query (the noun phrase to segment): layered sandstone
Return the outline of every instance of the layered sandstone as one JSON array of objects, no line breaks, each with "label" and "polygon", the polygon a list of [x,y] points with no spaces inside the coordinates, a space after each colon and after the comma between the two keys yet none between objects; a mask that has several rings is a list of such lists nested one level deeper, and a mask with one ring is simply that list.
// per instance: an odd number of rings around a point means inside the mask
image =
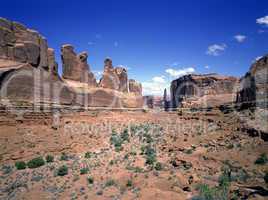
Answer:
[{"label": "layered sandstone", "polygon": [[110,89],[119,90],[119,86],[120,82],[112,63],[112,60],[110,58],[106,58],[104,62],[104,70],[103,75],[100,81],[100,87],[106,88]]},{"label": "layered sandstone", "polygon": [[95,87],[97,86],[96,80],[93,73],[91,72],[90,71],[89,66],[87,62],[88,55],[85,51],[77,55],[74,51],[74,47],[70,44],[66,44],[61,47],[61,54],[63,65],[63,75],[62,75],[64,79],[67,79],[81,82],[88,83],[90,86]]},{"label": "layered sandstone", "polygon": [[246,104],[254,106],[258,106],[267,108],[268,106],[268,55],[266,55],[261,58],[254,63],[244,77],[242,77],[240,81],[239,90],[237,94],[237,103],[241,103],[245,105]]},{"label": "layered sandstone", "polygon": [[3,18],[0,18],[0,58],[3,59],[11,60],[23,63],[28,63],[35,67],[39,67],[48,68],[48,56],[47,51],[48,47],[46,39],[42,36],[36,31],[31,29],[26,28],[25,26],[17,22],[12,22],[7,20]]},{"label": "layered sandstone", "polygon": [[99,85],[96,80],[87,62],[88,54],[84,52],[76,54],[72,45],[63,45],[61,49],[61,54],[63,66],[63,80],[58,73],[58,65],[55,59],[55,54],[54,50],[48,47],[46,39],[36,31],[27,28],[23,25],[19,23],[0,18],[0,87],[1,101],[8,102],[18,102],[55,104],[72,106],[74,105],[86,107],[92,107],[139,108],[143,105],[141,93],[133,93],[129,88],[127,72],[125,68],[121,67],[113,68],[111,59],[106,59],[103,76]]},{"label": "layered sandstone", "polygon": [[191,75],[186,75],[177,79],[172,81],[170,90],[171,94],[171,102],[173,107],[207,107],[220,105],[222,104],[234,102],[235,96],[236,87],[238,79],[234,77],[227,76],[223,76],[215,74],[198,75],[190,74]]},{"label": "layered sandstone", "polygon": [[142,95],[142,87],[141,83],[140,83],[133,79],[129,79],[129,92],[132,93],[133,93],[137,95]]}]

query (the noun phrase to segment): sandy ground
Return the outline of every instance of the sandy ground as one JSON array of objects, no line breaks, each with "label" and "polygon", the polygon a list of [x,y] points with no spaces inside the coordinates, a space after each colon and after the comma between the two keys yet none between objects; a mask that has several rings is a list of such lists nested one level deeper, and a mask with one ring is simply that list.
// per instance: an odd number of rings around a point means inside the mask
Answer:
[{"label": "sandy ground", "polygon": [[[213,110],[206,112],[140,112],[116,112],[102,111],[62,114],[52,122],[52,118],[48,115],[40,114],[30,114],[25,118],[18,120],[11,116],[1,116],[0,129],[0,199],[119,199],[191,199],[203,195],[198,188],[206,184],[210,187],[219,188],[220,180],[227,168],[230,183],[226,192],[227,199],[266,199],[267,185],[263,179],[268,168],[267,162],[262,164],[255,164],[256,160],[263,154],[268,153],[268,144],[259,137],[252,137],[245,132],[241,132],[241,116],[233,112],[225,114],[218,110]],[[19,161],[27,162],[36,157],[45,157],[52,154],[54,161],[33,169],[28,168],[20,170],[16,169],[15,163]],[[67,167],[68,173],[63,176],[59,176],[59,168],[63,165]],[[264,194],[258,194],[260,190],[264,190]],[[262,188],[256,189],[256,185]]]}]

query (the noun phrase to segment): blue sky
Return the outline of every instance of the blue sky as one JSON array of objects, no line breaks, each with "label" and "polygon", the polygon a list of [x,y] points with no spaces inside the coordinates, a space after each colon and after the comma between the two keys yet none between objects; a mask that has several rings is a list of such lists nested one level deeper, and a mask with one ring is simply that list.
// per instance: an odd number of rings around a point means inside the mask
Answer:
[{"label": "blue sky", "polygon": [[161,94],[163,88],[168,86],[169,82],[179,76],[186,73],[209,73],[214,72],[227,75],[242,76],[249,68],[254,59],[267,53],[268,35],[268,13],[268,0],[161,0],[157,1],[143,0],[130,1],[126,0],[99,0],[93,1],[53,0],[13,0],[1,2],[0,15],[11,20],[18,21],[33,29],[37,30],[47,38],[50,47],[55,48],[57,60],[61,67],[60,54],[60,45],[67,43],[74,45],[76,52],[87,51],[89,55],[88,61],[92,71],[98,72],[103,70],[103,59],[108,56],[112,58],[114,65],[122,65],[127,66],[130,77],[142,82],[144,86],[145,94]]}]

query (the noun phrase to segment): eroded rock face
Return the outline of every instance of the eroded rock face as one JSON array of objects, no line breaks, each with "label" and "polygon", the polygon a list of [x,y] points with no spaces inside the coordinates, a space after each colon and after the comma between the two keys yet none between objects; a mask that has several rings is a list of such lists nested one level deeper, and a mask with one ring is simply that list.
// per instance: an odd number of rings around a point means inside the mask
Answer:
[{"label": "eroded rock face", "polygon": [[61,54],[63,65],[63,78],[71,80],[76,81],[87,83],[91,86],[96,87],[97,83],[93,73],[89,71],[89,65],[87,64],[87,60],[88,56],[86,52],[83,52],[77,55],[74,51],[74,47],[69,44],[67,44],[62,46],[61,50]]},{"label": "eroded rock face", "polygon": [[142,87],[141,83],[139,83],[133,79],[129,79],[129,92],[131,93],[135,93],[133,94],[141,96],[142,94]]},{"label": "eroded rock face", "polygon": [[110,89],[119,90],[119,86],[120,82],[119,78],[116,73],[115,69],[113,68],[112,61],[110,58],[106,58],[104,62],[104,70],[103,75],[100,81],[100,87],[106,88]]},{"label": "eroded rock face", "polygon": [[115,73],[117,74],[119,81],[119,89],[118,87],[119,91],[121,91],[127,93],[128,93],[128,79],[127,70],[125,68],[121,67],[116,67],[115,69]]},{"label": "eroded rock face", "polygon": [[68,86],[64,84],[58,76],[53,76],[46,70],[42,68],[36,68],[28,64],[21,63],[15,62],[4,62],[0,58],[0,70],[1,86],[0,88],[1,100],[6,99],[11,101],[15,101],[20,102],[20,101],[32,103],[32,102],[39,103],[39,102],[46,103],[66,104],[71,105],[75,96]]},{"label": "eroded rock face", "polygon": [[171,94],[171,99],[173,107],[205,107],[221,105],[221,104],[234,102],[234,99],[236,90],[236,86],[238,79],[234,77],[226,76],[221,76],[216,74],[200,75],[195,75],[189,74],[191,75],[186,75],[176,80],[172,81],[170,90]]},{"label": "eroded rock face", "polygon": [[4,18],[0,18],[0,59],[6,59],[24,63],[28,63],[35,67],[42,67],[47,69],[48,63],[47,48],[48,48],[46,39],[42,36],[36,31],[31,29],[28,29],[23,25],[17,22],[12,22]]},{"label": "eroded rock face", "polygon": [[48,60],[48,64],[49,72],[55,75],[59,74],[58,73],[58,64],[55,60],[55,54],[54,49],[50,48],[47,49]]},{"label": "eroded rock face", "polygon": [[249,72],[247,72],[245,76],[240,80],[239,90],[237,94],[237,103],[248,104],[250,105],[263,107],[267,108],[268,106],[268,55],[266,55],[261,58],[254,63],[251,67]]},{"label": "eroded rock face", "polygon": [[72,45],[63,45],[61,49],[63,68],[63,76],[64,80],[58,75],[58,65],[55,59],[55,54],[54,50],[48,47],[46,39],[36,31],[27,28],[23,25],[19,23],[0,18],[0,86],[1,100],[7,99],[16,102],[22,101],[32,103],[62,104],[95,107],[125,107],[138,108],[142,107],[141,89],[141,85],[134,81],[132,85],[128,85],[128,78],[126,69],[122,67],[113,68],[112,59],[106,59],[105,62],[103,77],[98,86],[94,76],[87,62],[88,54],[84,52],[76,54]]}]

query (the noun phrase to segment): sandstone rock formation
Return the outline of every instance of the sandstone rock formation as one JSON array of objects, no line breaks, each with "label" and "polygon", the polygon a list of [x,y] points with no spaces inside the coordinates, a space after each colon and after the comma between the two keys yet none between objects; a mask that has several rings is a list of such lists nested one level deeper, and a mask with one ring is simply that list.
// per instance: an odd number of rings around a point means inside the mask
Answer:
[{"label": "sandstone rock formation", "polygon": [[41,36],[38,32],[27,28],[23,25],[17,22],[12,22],[7,20],[3,18],[0,18],[0,58],[5,59],[11,60],[23,63],[28,63],[35,67],[41,67],[46,68],[48,65],[47,46],[47,42],[45,38]]},{"label": "sandstone rock formation", "polygon": [[1,102],[20,102],[65,105],[72,106],[74,105],[86,107],[92,107],[139,108],[143,105],[141,93],[141,84],[138,92],[133,92],[132,86],[129,90],[127,71],[122,67],[113,68],[111,59],[106,59],[103,76],[98,86],[93,73],[90,70],[87,60],[88,55],[85,51],[77,55],[74,51],[74,47],[68,44],[61,47],[63,69],[63,80],[58,73],[58,65],[55,59],[55,54],[54,50],[48,47],[46,39],[36,31],[27,28],[23,25],[19,23],[0,18],[0,98]]},{"label": "sandstone rock formation", "polygon": [[50,48],[47,49],[48,60],[48,64],[49,72],[52,74],[57,75],[58,73],[58,64],[55,60],[55,54],[54,49]]},{"label": "sandstone rock formation", "polygon": [[237,103],[241,103],[245,105],[247,104],[250,106],[258,106],[268,108],[268,55],[266,55],[261,58],[254,63],[244,77],[241,77],[239,90],[237,94]]},{"label": "sandstone rock formation", "polygon": [[91,72],[90,71],[89,66],[87,63],[87,58],[88,56],[86,52],[83,52],[77,55],[76,54],[72,45],[68,44],[61,46],[62,59],[63,65],[63,78],[71,80],[78,81],[86,83],[88,83],[90,86],[95,87],[97,86],[96,80],[93,73]]},{"label": "sandstone rock formation", "polygon": [[122,67],[116,67],[115,70],[115,72],[118,77],[119,82],[119,86],[118,90],[123,92],[128,93],[128,77],[126,69]]},{"label": "sandstone rock formation", "polygon": [[132,93],[136,94],[137,95],[142,95],[142,87],[141,83],[139,83],[133,79],[129,79],[129,92]]},{"label": "sandstone rock formation", "polygon": [[159,108],[163,108],[164,106],[164,102],[163,97],[159,96],[147,95],[145,96],[143,96],[144,106],[145,107],[152,109]]},{"label": "sandstone rock formation", "polygon": [[117,90],[119,90],[120,81],[119,78],[116,73],[115,69],[113,68],[112,61],[110,58],[106,58],[104,62],[104,70],[103,75],[100,81],[100,87],[112,89]]},{"label": "sandstone rock formation", "polygon": [[170,90],[171,94],[171,102],[173,107],[205,107],[221,105],[221,104],[234,102],[235,100],[236,85],[238,80],[237,78],[228,76],[222,76],[215,74],[200,75],[196,75],[190,74],[191,75],[186,75],[177,79],[172,81]]}]

